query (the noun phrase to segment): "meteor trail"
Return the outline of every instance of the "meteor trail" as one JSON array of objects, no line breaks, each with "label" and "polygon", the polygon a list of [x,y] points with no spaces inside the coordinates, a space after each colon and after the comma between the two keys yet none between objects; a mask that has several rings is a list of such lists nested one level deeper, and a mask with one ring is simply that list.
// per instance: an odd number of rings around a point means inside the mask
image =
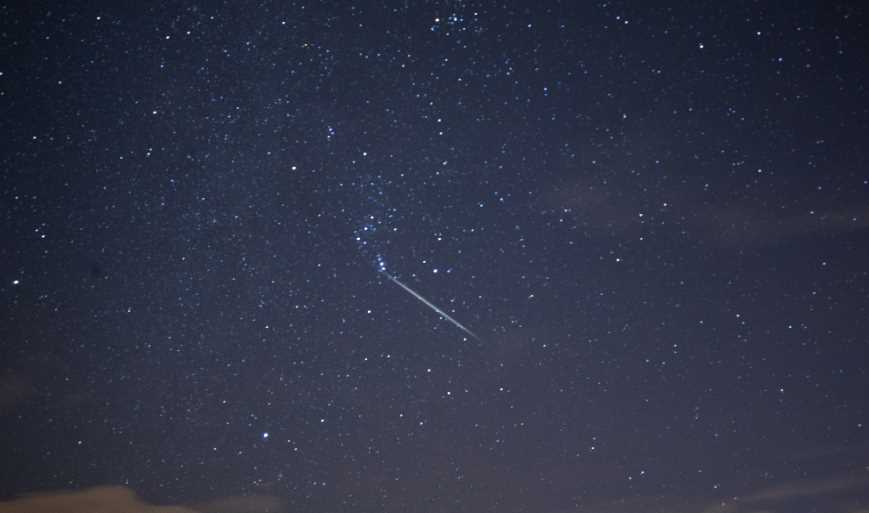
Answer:
[{"label": "meteor trail", "polygon": [[419,294],[390,274],[384,270],[380,271],[397,285],[420,301],[457,327],[478,341],[481,340],[476,334],[467,328]]}]

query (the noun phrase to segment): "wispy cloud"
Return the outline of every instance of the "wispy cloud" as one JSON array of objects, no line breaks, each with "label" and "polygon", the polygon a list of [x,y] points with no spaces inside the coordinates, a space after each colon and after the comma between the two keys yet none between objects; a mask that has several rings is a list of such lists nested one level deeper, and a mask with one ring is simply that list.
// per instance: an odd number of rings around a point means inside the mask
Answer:
[{"label": "wispy cloud", "polygon": [[827,513],[869,513],[867,506],[869,483],[869,475],[848,474],[827,478],[807,479],[791,481],[756,489],[742,496],[724,496],[717,498],[672,494],[633,497],[629,499],[590,500],[584,505],[574,509],[561,510],[556,513],[646,513],[650,512],[663,513],[792,513],[796,511],[823,511]]},{"label": "wispy cloud", "polygon": [[269,495],[251,495],[249,496],[241,496],[220,498],[196,505],[196,510],[205,513],[278,513],[286,511],[283,502],[277,497]]},{"label": "wispy cloud", "polygon": [[278,498],[270,496],[253,496],[221,498],[194,506],[170,505],[156,505],[145,502],[126,486],[101,486],[78,491],[66,491],[44,492],[31,494],[8,501],[0,501],[0,513],[179,513],[278,513],[286,511]]},{"label": "wispy cloud", "polygon": [[0,502],[0,513],[111,513],[115,512],[134,513],[197,513],[195,510],[179,506],[157,506],[146,503],[139,498],[128,488],[117,486],[106,486],[87,489],[82,491],[37,493],[29,495],[9,501]]},{"label": "wispy cloud", "polygon": [[[671,494],[625,498],[597,499],[589,497],[578,508],[561,510],[556,513],[645,513],[649,512],[672,513],[787,513],[806,510],[800,505],[813,504],[814,510],[829,513],[869,513],[869,475],[852,473],[827,478],[805,479],[786,482],[756,489],[742,496],[725,496],[715,499],[707,497]],[[273,513],[284,513],[288,511],[283,501],[274,496],[262,495],[227,497],[186,505],[155,505],[142,500],[129,488],[121,486],[103,486],[77,491],[56,491],[31,494],[7,501],[0,501],[0,513]]]},{"label": "wispy cloud", "polygon": [[785,214],[765,209],[740,205],[717,206],[711,205],[699,209],[697,214],[689,218],[687,222],[707,238],[723,246],[752,246],[776,244],[783,241],[822,234],[835,235],[869,228],[869,207],[861,206],[846,207],[818,212],[811,211],[800,214]]},{"label": "wispy cloud", "polygon": [[840,476],[827,479],[809,479],[790,482],[759,490],[752,494],[745,497],[743,501],[747,503],[770,502],[781,502],[799,498],[833,494],[863,489],[869,486],[869,476]]},{"label": "wispy cloud", "polygon": [[761,246],[774,244],[793,239],[821,234],[839,234],[869,229],[869,206],[863,204],[832,206],[825,209],[799,211],[787,210],[745,200],[737,201],[714,200],[704,193],[674,188],[667,191],[665,197],[654,203],[637,201],[647,195],[635,190],[625,190],[604,180],[575,179],[571,182],[554,187],[541,199],[544,210],[573,218],[579,227],[591,233],[602,233],[612,236],[633,237],[647,231],[671,231],[723,247]]},{"label": "wispy cloud", "polygon": [[0,415],[10,411],[15,408],[18,404],[35,395],[35,387],[33,381],[29,375],[18,371],[10,370],[0,371]]}]

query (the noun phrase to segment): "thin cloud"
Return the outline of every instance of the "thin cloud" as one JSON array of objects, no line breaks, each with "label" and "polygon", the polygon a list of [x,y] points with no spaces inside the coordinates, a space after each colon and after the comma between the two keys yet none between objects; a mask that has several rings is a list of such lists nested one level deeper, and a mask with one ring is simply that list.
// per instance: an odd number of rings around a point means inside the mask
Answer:
[{"label": "thin cloud", "polygon": [[35,493],[7,501],[0,501],[0,513],[281,513],[286,511],[281,500],[273,496],[259,495],[220,498],[194,506],[174,505],[156,505],[145,502],[130,489],[122,486],[101,486],[78,491],[60,491]]},{"label": "thin cloud", "polygon": [[33,381],[29,375],[17,371],[7,370],[0,373],[0,415],[4,414],[12,410],[24,401],[35,395],[36,391]]},{"label": "thin cloud", "polygon": [[788,240],[822,234],[838,234],[862,230],[869,228],[869,207],[846,207],[841,209],[792,215],[786,215],[762,209],[735,205],[726,207],[710,206],[700,209],[698,214],[689,218],[689,224],[707,238],[721,245],[730,247],[768,245]]},{"label": "thin cloud", "polygon": [[87,489],[82,491],[38,493],[26,496],[9,501],[0,502],[0,513],[162,513],[200,513],[195,510],[180,506],[158,506],[149,504],[141,500],[129,488],[117,486],[105,486]]},{"label": "thin cloud", "polygon": [[578,226],[589,233],[632,238],[650,230],[660,232],[668,230],[722,247],[749,247],[771,245],[793,239],[824,234],[841,234],[869,229],[869,206],[855,205],[801,212],[788,212],[746,202],[711,202],[703,194],[673,188],[667,192],[667,198],[652,206],[639,204],[636,197],[639,191],[625,191],[602,180],[596,181],[579,179],[553,188],[541,198],[541,208],[546,212],[572,217]]},{"label": "thin cloud", "polygon": [[279,513],[285,511],[284,503],[277,497],[266,495],[252,495],[248,496],[226,497],[204,503],[197,506],[197,511],[204,513]]},{"label": "thin cloud", "polygon": [[806,480],[796,481],[761,490],[744,498],[745,502],[780,501],[785,501],[797,498],[825,495],[864,489],[869,487],[869,477],[845,476],[827,479]]},{"label": "thin cloud", "polygon": [[722,496],[716,499],[685,495],[655,495],[595,501],[591,498],[580,507],[561,510],[551,513],[581,513],[585,512],[606,513],[645,513],[650,512],[673,513],[787,513],[799,509],[794,506],[808,503],[823,507],[824,513],[869,513],[869,509],[865,505],[869,499],[869,476],[849,474],[826,478],[796,480],[758,489],[745,495]]}]

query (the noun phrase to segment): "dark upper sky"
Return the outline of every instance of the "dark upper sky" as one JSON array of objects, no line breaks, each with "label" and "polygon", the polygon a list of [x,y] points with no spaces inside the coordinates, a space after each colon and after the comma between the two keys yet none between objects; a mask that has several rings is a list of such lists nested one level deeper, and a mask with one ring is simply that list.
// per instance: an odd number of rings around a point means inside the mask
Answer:
[{"label": "dark upper sky", "polygon": [[0,6],[0,434],[0,498],[62,489],[71,494],[0,503],[0,511],[26,511],[59,496],[71,512],[87,493],[110,502],[179,504],[196,511],[373,512],[865,512],[869,506],[869,374],[869,124],[867,11],[859,2],[719,2],[441,2],[125,2],[13,2]]}]

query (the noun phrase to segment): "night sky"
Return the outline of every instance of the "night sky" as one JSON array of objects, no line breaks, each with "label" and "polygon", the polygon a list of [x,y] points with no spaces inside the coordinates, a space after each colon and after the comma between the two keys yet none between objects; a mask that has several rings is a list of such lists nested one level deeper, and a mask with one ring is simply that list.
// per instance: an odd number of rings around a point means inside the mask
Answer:
[{"label": "night sky", "polygon": [[855,513],[869,511],[869,14],[861,2],[480,2],[443,0],[435,2],[6,2],[0,12],[0,512],[246,512]]}]

